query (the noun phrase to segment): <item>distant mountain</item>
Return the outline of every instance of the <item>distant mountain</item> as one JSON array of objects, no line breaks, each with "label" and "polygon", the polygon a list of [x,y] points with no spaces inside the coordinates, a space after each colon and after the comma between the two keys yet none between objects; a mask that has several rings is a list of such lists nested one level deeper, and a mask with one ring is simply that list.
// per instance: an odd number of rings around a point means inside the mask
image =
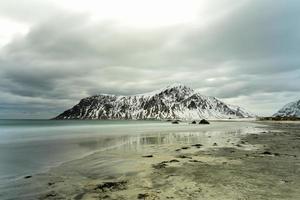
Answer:
[{"label": "distant mountain", "polygon": [[297,101],[289,103],[282,108],[276,113],[272,116],[277,117],[300,117],[300,100]]},{"label": "distant mountain", "polygon": [[241,107],[229,105],[213,97],[204,96],[190,88],[180,84],[176,84],[150,93],[133,95],[131,96],[123,96],[103,94],[89,97],[82,99],[77,105],[57,116],[55,119],[187,119],[185,120],[194,119],[200,119],[204,118],[209,119],[248,118],[254,117],[254,115],[241,108]]}]

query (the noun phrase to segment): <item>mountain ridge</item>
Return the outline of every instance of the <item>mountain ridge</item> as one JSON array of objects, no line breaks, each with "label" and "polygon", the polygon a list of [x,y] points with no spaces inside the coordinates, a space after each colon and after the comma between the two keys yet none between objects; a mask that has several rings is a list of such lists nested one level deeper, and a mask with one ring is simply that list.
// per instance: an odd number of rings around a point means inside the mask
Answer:
[{"label": "mountain ridge", "polygon": [[174,84],[161,89],[148,93],[124,96],[109,94],[101,94],[88,97],[81,99],[79,103],[56,117],[53,119],[132,119],[136,120],[141,119],[158,119],[162,120],[167,119],[184,119],[188,120],[205,118],[210,119],[246,118],[255,117],[253,114],[238,106],[229,105],[214,97],[205,96],[186,86],[181,84]]},{"label": "mountain ridge", "polygon": [[300,117],[300,100],[296,100],[298,101],[294,101],[289,103],[284,106],[274,114],[273,113],[273,117]]}]

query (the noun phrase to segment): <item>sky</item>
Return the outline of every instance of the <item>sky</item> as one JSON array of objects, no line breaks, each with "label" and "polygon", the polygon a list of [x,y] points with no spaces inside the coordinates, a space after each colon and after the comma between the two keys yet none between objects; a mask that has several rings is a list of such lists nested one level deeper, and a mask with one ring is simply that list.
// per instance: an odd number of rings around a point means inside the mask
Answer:
[{"label": "sky", "polygon": [[300,99],[300,1],[294,0],[121,0],[0,0],[0,118],[51,118],[78,103],[80,99],[92,95],[103,93],[126,95],[148,92],[162,88],[174,83],[179,83],[189,86],[205,95],[217,97],[227,103],[239,105],[260,116],[267,116],[273,114],[285,104]]}]

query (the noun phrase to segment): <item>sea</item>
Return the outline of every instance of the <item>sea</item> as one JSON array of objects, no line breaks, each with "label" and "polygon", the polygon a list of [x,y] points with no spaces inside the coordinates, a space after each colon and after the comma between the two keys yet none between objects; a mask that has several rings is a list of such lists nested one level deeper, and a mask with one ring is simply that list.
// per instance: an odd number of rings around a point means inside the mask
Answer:
[{"label": "sea", "polygon": [[[189,144],[198,142],[208,146],[213,144],[217,140],[219,144],[225,142],[226,136],[233,137],[253,132],[257,132],[255,123],[249,122],[221,122],[215,121],[208,125],[191,124],[188,122],[181,122],[178,124],[172,124],[166,121],[142,120],[144,121],[112,120],[0,120],[0,193],[3,188],[7,189],[7,185],[14,185],[12,183],[24,178],[26,176],[32,176],[38,173],[44,172],[63,163],[90,155],[98,151],[109,150],[123,145],[130,146],[134,151],[138,151],[140,146],[148,144],[157,145],[165,143],[176,143]],[[212,135],[212,137],[207,137],[207,135]]]}]

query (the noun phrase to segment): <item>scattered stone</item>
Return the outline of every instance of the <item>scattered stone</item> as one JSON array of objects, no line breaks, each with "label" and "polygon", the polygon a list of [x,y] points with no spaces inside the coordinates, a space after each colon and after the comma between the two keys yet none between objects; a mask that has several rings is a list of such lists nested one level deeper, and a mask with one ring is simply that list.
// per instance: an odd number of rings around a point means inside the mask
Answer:
[{"label": "scattered stone", "polygon": [[141,157],[148,158],[153,157],[153,155],[145,155]]},{"label": "scattered stone", "polygon": [[213,146],[218,146],[217,143],[213,143]]},{"label": "scattered stone", "polygon": [[48,186],[54,185],[56,183],[52,182],[48,182]]},{"label": "scattered stone", "polygon": [[191,148],[189,147],[183,147],[180,149],[184,149],[185,150]]},{"label": "scattered stone", "polygon": [[24,177],[24,179],[28,179],[33,177],[30,175],[28,175]]},{"label": "scattered stone", "polygon": [[242,147],[242,145],[240,144],[235,145],[238,147]]},{"label": "scattered stone", "polygon": [[172,124],[179,124],[179,120],[174,120],[176,121],[172,121]]},{"label": "scattered stone", "polygon": [[194,145],[190,145],[198,148],[199,148],[203,146],[202,144],[192,144]]},{"label": "scattered stone", "polygon": [[174,151],[178,151],[176,152],[181,151],[181,149],[177,149]]},{"label": "scattered stone", "polygon": [[189,162],[201,162],[203,161],[195,160],[189,160]]},{"label": "scattered stone", "polygon": [[101,190],[102,192],[109,191],[114,191],[127,189],[126,188],[127,181],[120,181],[118,182],[105,182],[101,184],[97,185],[98,186],[94,189],[97,190]]},{"label": "scattered stone", "polygon": [[179,155],[178,158],[187,159],[192,159],[192,157],[184,155]]},{"label": "scattered stone", "polygon": [[198,123],[201,124],[210,124],[207,120],[203,119]]},{"label": "scattered stone", "polygon": [[173,159],[169,161],[170,163],[179,162],[181,161],[174,159]]},{"label": "scattered stone", "polygon": [[265,151],[261,154],[268,155],[272,155],[272,153],[268,151]]},{"label": "scattered stone", "polygon": [[197,122],[196,121],[192,121],[191,124],[196,124]]},{"label": "scattered stone", "polygon": [[141,193],[137,195],[139,196],[136,198],[141,199],[145,199],[150,195],[146,193],[144,194]]}]

